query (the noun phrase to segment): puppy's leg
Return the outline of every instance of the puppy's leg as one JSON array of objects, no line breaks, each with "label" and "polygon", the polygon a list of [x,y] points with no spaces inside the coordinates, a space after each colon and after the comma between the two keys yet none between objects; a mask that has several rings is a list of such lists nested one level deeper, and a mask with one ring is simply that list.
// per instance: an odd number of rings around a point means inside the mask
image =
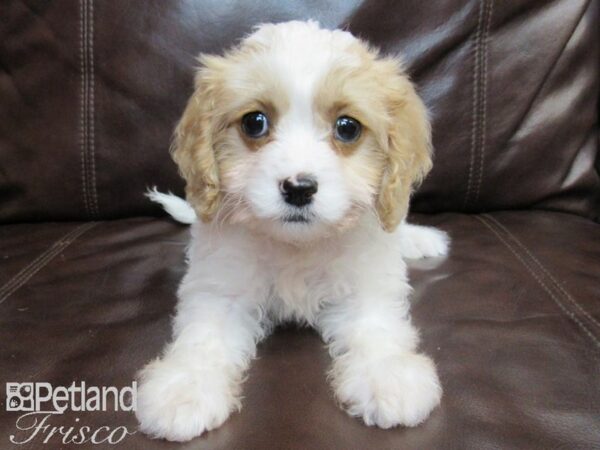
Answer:
[{"label": "puppy's leg", "polygon": [[347,409],[348,413],[362,418],[367,425],[376,425],[382,428],[389,428],[397,425],[416,426],[427,418],[432,409],[439,404],[442,392],[434,364],[429,357],[416,352],[418,336],[408,317],[406,297],[410,288],[406,287],[396,296],[374,290],[373,295],[363,292],[352,298],[330,306],[322,312],[319,325],[333,358],[331,377],[336,397]]},{"label": "puppy's leg", "polygon": [[264,333],[260,323],[258,311],[250,307],[248,302],[241,299],[214,296],[207,292],[197,292],[193,296],[181,298],[175,322],[174,340],[166,349],[163,356],[147,365],[140,373],[136,413],[142,431],[152,436],[175,441],[186,441],[222,424],[232,411],[240,408],[240,392],[243,375],[255,353],[256,343]]},{"label": "puppy's leg", "polygon": [[401,252],[403,257],[411,259],[419,259],[429,257],[445,256],[448,252],[450,239],[447,234],[442,231],[432,227],[413,225],[406,223],[402,223],[398,229],[397,233],[399,238]]}]

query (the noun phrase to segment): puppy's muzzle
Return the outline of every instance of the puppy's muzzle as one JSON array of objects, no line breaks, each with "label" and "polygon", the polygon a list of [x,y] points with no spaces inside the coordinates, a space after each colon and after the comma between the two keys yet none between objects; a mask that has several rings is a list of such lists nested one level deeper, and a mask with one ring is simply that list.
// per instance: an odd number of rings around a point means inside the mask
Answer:
[{"label": "puppy's muzzle", "polygon": [[315,178],[309,175],[302,174],[295,177],[291,177],[284,180],[280,183],[280,191],[286,203],[294,206],[301,207],[310,204],[314,195],[318,189],[318,184]]}]

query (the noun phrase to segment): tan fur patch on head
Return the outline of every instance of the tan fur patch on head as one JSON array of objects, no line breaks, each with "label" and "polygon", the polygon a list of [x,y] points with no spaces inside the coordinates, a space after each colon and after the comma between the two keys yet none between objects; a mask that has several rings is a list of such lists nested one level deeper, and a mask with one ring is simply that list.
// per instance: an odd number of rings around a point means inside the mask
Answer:
[{"label": "tan fur patch on head", "polygon": [[[223,56],[201,55],[199,59],[201,64],[195,79],[195,91],[190,99],[175,131],[174,139],[171,149],[172,155],[179,168],[181,174],[186,181],[186,197],[203,221],[208,222],[214,217],[222,200],[221,181],[223,155],[219,153],[227,154],[226,141],[227,130],[231,127],[236,127],[239,131],[241,118],[248,112],[261,111],[266,113],[272,126],[276,124],[279,111],[287,107],[286,98],[276,80],[266,79],[262,69],[243,62],[252,57],[257,50],[253,45],[246,44],[235,48]],[[260,139],[253,139],[239,133],[249,150],[255,151],[272,140],[272,132]],[[252,79],[252,70],[257,71],[254,79],[262,81],[239,86],[234,91],[226,82],[232,79]],[[245,76],[241,77],[236,73],[242,67],[245,71]]]},{"label": "tan fur patch on head", "polygon": [[[377,149],[384,161],[384,168],[376,201],[376,209],[383,228],[392,232],[407,214],[409,199],[415,185],[419,183],[431,168],[431,134],[426,109],[398,60],[391,58],[382,58],[376,51],[369,49],[366,44],[357,41],[346,50],[355,58],[349,62],[344,61],[333,68],[321,84],[316,97],[316,107],[327,120],[334,121],[334,114],[344,114],[359,120],[363,126],[362,139],[367,135],[373,135],[377,142]],[[345,156],[351,155],[363,142],[358,142],[348,145],[332,140],[334,146]]]}]

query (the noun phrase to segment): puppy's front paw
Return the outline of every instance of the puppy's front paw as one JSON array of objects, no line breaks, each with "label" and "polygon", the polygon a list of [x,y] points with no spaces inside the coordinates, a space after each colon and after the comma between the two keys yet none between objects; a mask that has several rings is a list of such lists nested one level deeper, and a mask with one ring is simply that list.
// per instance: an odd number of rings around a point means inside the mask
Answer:
[{"label": "puppy's front paw", "polygon": [[232,382],[225,373],[210,367],[200,371],[192,369],[182,364],[171,362],[167,359],[153,361],[142,370],[138,387],[136,416],[140,424],[140,430],[154,438],[163,438],[173,441],[187,441],[209,430],[219,427],[228,417],[233,410],[240,408],[239,391],[239,383]]},{"label": "puppy's front paw", "polygon": [[404,257],[411,259],[418,259],[430,257],[444,256],[448,254],[449,244],[449,236],[444,232],[435,228],[407,224],[403,224],[400,231],[401,235],[401,250]]},{"label": "puppy's front paw", "polygon": [[415,426],[423,422],[440,402],[442,391],[433,362],[426,356],[414,353],[408,353],[382,359],[375,364],[367,365],[361,358],[351,359],[343,356],[334,364],[333,377],[337,397],[346,407],[349,415],[361,417],[368,426],[375,425],[381,428],[388,428],[399,425]]}]

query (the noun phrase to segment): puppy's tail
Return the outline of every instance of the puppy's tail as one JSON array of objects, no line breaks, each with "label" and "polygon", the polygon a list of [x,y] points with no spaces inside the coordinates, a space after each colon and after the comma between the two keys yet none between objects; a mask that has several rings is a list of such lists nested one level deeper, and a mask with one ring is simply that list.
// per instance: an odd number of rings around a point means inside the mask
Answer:
[{"label": "puppy's tail", "polygon": [[151,200],[162,205],[166,212],[174,218],[177,221],[181,223],[188,224],[194,223],[197,219],[196,213],[189,203],[183,199],[172,194],[167,194],[159,192],[156,187],[148,190],[145,195]]}]

